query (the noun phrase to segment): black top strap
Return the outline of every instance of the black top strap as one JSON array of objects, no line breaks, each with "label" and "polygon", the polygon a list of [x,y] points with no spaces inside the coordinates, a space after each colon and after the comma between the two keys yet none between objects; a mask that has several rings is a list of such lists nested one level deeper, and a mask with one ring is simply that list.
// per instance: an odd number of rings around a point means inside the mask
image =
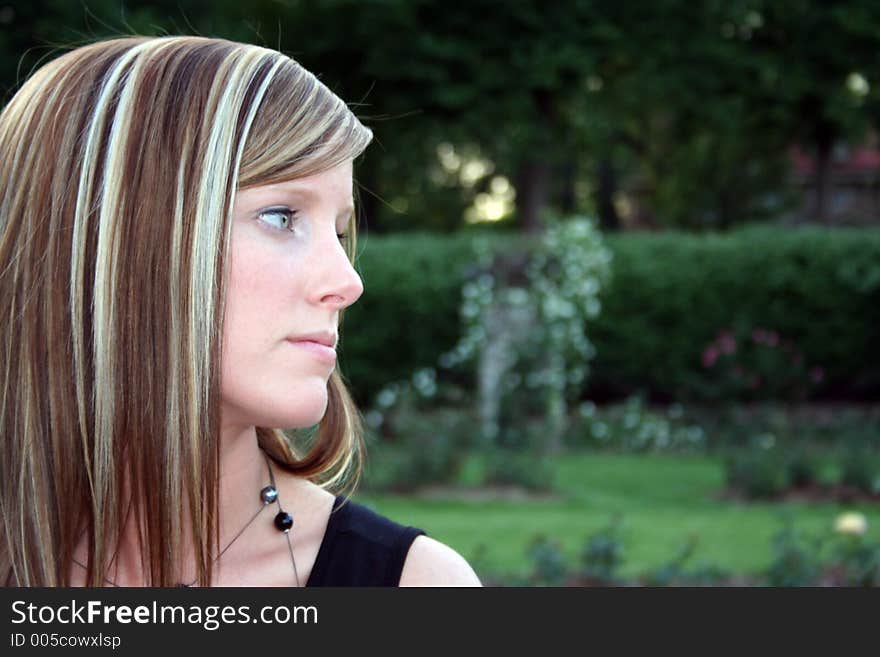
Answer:
[{"label": "black top strap", "polygon": [[398,586],[404,563],[410,546],[418,535],[425,534],[424,530],[398,524],[353,501],[337,495],[325,534],[306,586]]}]

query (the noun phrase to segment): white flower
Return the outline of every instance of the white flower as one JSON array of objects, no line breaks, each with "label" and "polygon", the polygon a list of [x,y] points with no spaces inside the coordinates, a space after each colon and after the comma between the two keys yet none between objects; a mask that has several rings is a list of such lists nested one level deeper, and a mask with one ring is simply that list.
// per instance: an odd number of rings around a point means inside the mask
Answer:
[{"label": "white flower", "polygon": [[757,441],[760,448],[767,450],[771,449],[775,445],[776,439],[774,435],[769,433],[765,433],[757,436]]},{"label": "white flower", "polygon": [[698,443],[704,440],[705,434],[704,430],[700,426],[693,425],[686,430],[688,438],[692,443]]},{"label": "white flower", "polygon": [[596,406],[594,402],[590,401],[586,401],[581,403],[578,409],[581,416],[585,418],[593,417],[596,410]]},{"label": "white flower", "polygon": [[608,435],[608,429],[607,425],[601,422],[595,422],[591,427],[591,432],[594,437],[600,440],[605,439]]},{"label": "white flower", "polygon": [[527,290],[518,287],[509,289],[507,293],[507,299],[510,304],[515,305],[526,305],[529,301],[529,295]]},{"label": "white flower", "polygon": [[368,426],[373,429],[377,429],[382,424],[383,420],[383,416],[381,412],[374,410],[367,412],[365,416],[365,421]]},{"label": "white flower", "polygon": [[864,535],[867,529],[867,522],[866,518],[862,513],[854,512],[841,513],[835,520],[834,527],[835,532],[842,534],[859,536]]},{"label": "white flower", "polygon": [[412,378],[413,384],[420,395],[424,397],[433,397],[437,393],[436,374],[433,368],[425,368],[414,373]]},{"label": "white flower", "polygon": [[377,404],[383,408],[387,408],[393,405],[396,400],[396,395],[395,391],[389,388],[385,388],[377,396]]},{"label": "white flower", "polygon": [[493,286],[494,280],[493,276],[488,273],[483,273],[477,280],[477,284],[484,290]]},{"label": "white flower", "polygon": [[662,447],[670,443],[670,429],[668,423],[662,422],[657,424],[655,435],[655,442],[659,442]]},{"label": "white flower", "polygon": [[667,415],[672,419],[680,419],[683,415],[683,409],[682,404],[674,403],[668,407]]}]

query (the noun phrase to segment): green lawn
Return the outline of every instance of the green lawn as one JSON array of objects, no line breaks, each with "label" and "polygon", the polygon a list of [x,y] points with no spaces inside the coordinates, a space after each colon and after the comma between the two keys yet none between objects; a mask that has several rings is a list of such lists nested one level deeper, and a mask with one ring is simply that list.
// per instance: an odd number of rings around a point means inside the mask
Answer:
[{"label": "green lawn", "polygon": [[577,557],[588,535],[606,525],[614,513],[621,513],[624,562],[620,573],[629,578],[672,559],[689,535],[698,537],[699,544],[688,566],[708,562],[739,574],[754,573],[768,566],[772,556],[772,537],[781,525],[780,510],[789,509],[797,528],[808,533],[829,533],[836,514],[846,510],[861,510],[868,518],[868,538],[875,541],[880,537],[880,507],[873,505],[738,503],[716,499],[715,494],[723,485],[723,470],[720,460],[701,456],[578,454],[564,456],[559,463],[556,499],[529,501],[421,499],[415,496],[357,496],[358,500],[402,523],[424,528],[430,535],[454,547],[468,559],[474,559],[480,545],[485,546],[487,563],[499,571],[523,573],[530,567],[525,553],[527,544],[538,533],[559,540],[572,565],[577,564]]}]

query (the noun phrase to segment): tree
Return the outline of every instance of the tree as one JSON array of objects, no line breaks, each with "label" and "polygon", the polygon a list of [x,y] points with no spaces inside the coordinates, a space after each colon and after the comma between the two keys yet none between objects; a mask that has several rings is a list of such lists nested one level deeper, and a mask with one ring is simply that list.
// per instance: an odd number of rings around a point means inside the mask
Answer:
[{"label": "tree", "polygon": [[[819,4],[796,0],[659,0],[649,3],[585,0],[555,2],[483,0],[455,4],[436,0],[252,0],[248,2],[194,0],[181,9],[178,0],[126,1],[123,12],[117,0],[38,0],[0,8],[0,65],[0,80],[8,91],[54,43],[69,46],[97,37],[123,33],[199,33],[278,47],[316,73],[373,128],[376,139],[356,169],[369,230],[396,230],[412,227],[446,231],[461,228],[463,211],[496,173],[513,181],[517,192],[516,225],[525,230],[535,229],[547,208],[571,213],[597,210],[605,229],[620,226],[619,199],[628,198],[644,224],[695,228],[729,226],[748,219],[770,216],[784,209],[788,147],[794,142],[811,144],[819,162],[817,217],[824,211],[831,147],[841,139],[857,139],[875,124],[880,101],[880,5],[870,0],[844,0]],[[439,169],[438,150],[450,145],[492,163],[482,177],[465,186]],[[585,202],[583,188],[593,191]]]},{"label": "tree", "polygon": [[[552,166],[565,159],[568,118],[565,114],[570,99],[580,93],[580,85],[591,65],[592,2],[544,3],[480,0],[458,4],[427,0],[308,0],[283,4],[289,9],[281,16],[283,44],[297,44],[291,53],[309,67],[322,71],[325,80],[349,98],[368,94],[368,104],[380,116],[396,119],[372,123],[379,143],[400,162],[398,167],[383,161],[383,183],[395,185],[387,174],[396,169],[398,185],[415,173],[424,177],[427,158],[434,157],[438,143],[474,144],[516,183],[518,217],[524,228],[536,228],[541,210],[546,205]],[[326,29],[345,16],[345,30]]]},{"label": "tree", "polygon": [[839,140],[861,138],[870,127],[877,128],[877,112],[880,97],[880,5],[872,0],[848,0],[844,2],[810,3],[803,0],[774,0],[753,3],[754,28],[750,36],[751,47],[761,59],[761,69],[754,88],[752,110],[773,112],[772,120],[788,139],[811,146],[816,158],[816,201],[813,207],[813,219],[822,219],[826,211],[832,149]]}]

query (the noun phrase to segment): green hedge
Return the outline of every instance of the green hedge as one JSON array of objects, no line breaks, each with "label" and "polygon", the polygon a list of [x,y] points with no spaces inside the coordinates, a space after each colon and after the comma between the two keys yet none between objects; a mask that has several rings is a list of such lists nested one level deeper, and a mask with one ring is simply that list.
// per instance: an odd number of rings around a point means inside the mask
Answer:
[{"label": "green hedge", "polygon": [[358,302],[345,311],[340,346],[340,366],[359,402],[368,403],[384,384],[410,376],[415,369],[435,365],[439,355],[454,346],[458,340],[460,291],[471,257],[468,237],[464,235],[440,235],[413,233],[404,235],[382,236],[367,235],[359,239],[356,266],[364,281],[364,293]]},{"label": "green hedge", "polygon": [[[587,331],[598,350],[586,396],[597,398],[617,397],[641,390],[657,398],[706,399],[701,353],[720,330],[734,326],[770,329],[795,343],[807,362],[823,369],[824,379],[814,394],[827,397],[867,397],[880,395],[880,235],[877,229],[768,228],[760,226],[726,234],[697,235],[676,233],[612,235],[606,240],[614,255],[612,281],[603,295],[603,313]],[[346,313],[340,362],[359,401],[368,402],[384,383],[408,376],[415,368],[436,365],[438,356],[457,342],[460,287],[470,264],[469,236],[415,235],[387,237],[369,236],[360,244],[358,265],[365,282],[365,296]],[[498,249],[522,248],[528,238],[497,233],[491,238]]]},{"label": "green hedge", "polygon": [[833,396],[868,396],[880,392],[880,349],[876,348],[880,334],[880,230],[755,228],[724,235],[619,235],[608,240],[615,255],[614,280],[606,294],[604,311],[590,333],[598,349],[592,384],[595,389],[622,393],[642,388],[655,395],[700,398],[701,352],[720,330],[739,324],[773,330],[796,344],[809,364],[823,367],[825,376],[818,393]]}]

